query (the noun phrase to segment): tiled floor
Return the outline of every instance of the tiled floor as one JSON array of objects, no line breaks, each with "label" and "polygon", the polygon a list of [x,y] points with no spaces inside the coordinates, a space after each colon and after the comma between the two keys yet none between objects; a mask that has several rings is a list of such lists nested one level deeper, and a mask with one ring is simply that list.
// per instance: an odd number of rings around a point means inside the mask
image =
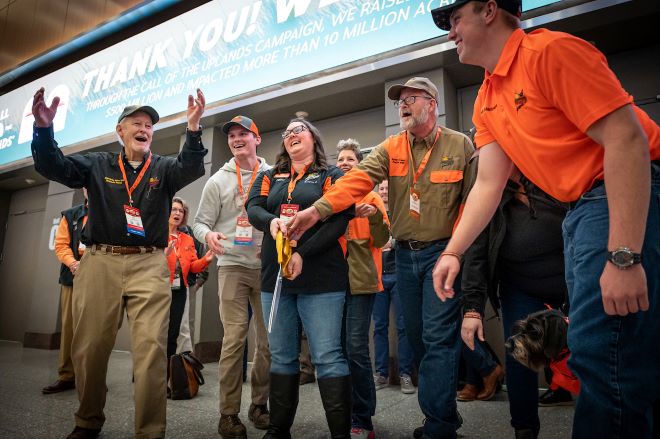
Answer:
[{"label": "tiled floor", "polygon": [[[75,391],[43,396],[40,388],[55,381],[58,352],[22,348],[18,343],[0,342],[0,439],[39,438],[64,438],[73,429],[73,414],[78,404]],[[168,438],[220,438],[217,432],[218,410],[217,364],[207,364],[204,370],[206,382],[194,400],[168,401]],[[125,352],[113,352],[109,365],[107,384],[109,389],[105,414],[107,420],[100,437],[104,439],[131,438],[133,431],[133,405],[131,387],[131,355]],[[413,429],[421,424],[422,417],[415,395],[403,395],[396,386],[377,391],[378,403],[374,422],[378,439],[392,439],[411,438]],[[493,401],[459,403],[459,409],[465,421],[464,426],[459,431],[459,438],[509,438],[514,436],[510,427],[506,393],[500,392]],[[317,386],[309,384],[301,387],[299,408],[292,433],[294,438],[329,438]],[[541,439],[570,437],[573,407],[540,408],[542,426]],[[248,438],[262,438],[263,432],[253,428],[247,420],[249,398],[243,397],[242,417],[248,428]],[[249,384],[244,384],[243,395],[249,395]]]}]

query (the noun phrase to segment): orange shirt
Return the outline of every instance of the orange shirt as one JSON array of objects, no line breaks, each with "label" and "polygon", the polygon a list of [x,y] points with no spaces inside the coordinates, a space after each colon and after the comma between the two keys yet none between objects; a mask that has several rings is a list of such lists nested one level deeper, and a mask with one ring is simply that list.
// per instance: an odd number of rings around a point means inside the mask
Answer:
[{"label": "orange shirt", "polygon": [[[61,219],[57,229],[54,241],[54,249],[56,256],[60,262],[68,267],[76,260],[70,246],[71,239],[66,218],[63,216]],[[81,257],[84,253],[85,249],[84,247],[79,247],[79,253]],[[83,227],[87,221],[87,214],[83,218]]]},{"label": "orange shirt", "polygon": [[[574,201],[590,188],[595,180],[603,179],[604,148],[585,134],[592,124],[619,108],[633,102],[632,96],[627,93],[609,67],[603,54],[586,41],[568,34],[540,29],[527,34],[518,28],[510,37],[493,72],[487,72],[475,102],[473,120],[476,130],[475,142],[478,148],[495,141],[527,178],[547,193],[564,202]],[[651,160],[660,159],[660,127],[638,108],[633,107],[649,140]]]}]

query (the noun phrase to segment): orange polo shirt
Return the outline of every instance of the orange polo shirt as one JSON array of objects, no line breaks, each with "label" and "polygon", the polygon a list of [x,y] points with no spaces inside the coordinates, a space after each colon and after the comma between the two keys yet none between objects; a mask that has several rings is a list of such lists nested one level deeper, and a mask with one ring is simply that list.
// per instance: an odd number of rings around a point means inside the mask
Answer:
[{"label": "orange polo shirt", "polygon": [[[603,180],[604,148],[585,134],[592,124],[619,108],[634,101],[624,89],[608,66],[604,55],[588,42],[568,34],[540,29],[527,34],[518,28],[510,37],[493,72],[487,72],[475,102],[473,120],[476,130],[475,142],[478,148],[495,141],[527,178],[547,193],[564,202],[575,201],[593,185],[594,180]],[[642,110],[633,106],[649,141],[651,160],[660,159],[660,128]]]}]

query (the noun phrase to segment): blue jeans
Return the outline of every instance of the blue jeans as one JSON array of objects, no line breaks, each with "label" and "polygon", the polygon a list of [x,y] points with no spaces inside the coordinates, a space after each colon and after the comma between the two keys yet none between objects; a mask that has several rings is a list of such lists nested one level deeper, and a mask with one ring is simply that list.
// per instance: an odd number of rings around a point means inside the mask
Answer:
[{"label": "blue jeans", "polygon": [[466,375],[465,379],[466,383],[474,385],[478,387],[482,387],[483,382],[482,378],[491,374],[497,366],[497,364],[490,352],[481,340],[475,339],[475,349],[471,350],[465,343],[462,343],[462,357],[465,363]]},{"label": "blue jeans", "polygon": [[369,350],[369,332],[374,302],[375,294],[369,294],[353,295],[349,293],[346,298],[345,317],[345,330],[343,339],[345,347],[345,352],[352,379],[352,426],[373,430],[372,417],[375,413],[376,401],[376,396]]},{"label": "blue jeans", "polygon": [[646,225],[642,264],[646,274],[650,307],[648,311],[631,314],[625,317],[606,315],[602,304],[599,280],[606,262],[609,226],[609,214],[605,186],[600,186],[584,194],[573,210],[569,211],[563,225],[566,268],[570,302],[570,320],[568,342],[571,353],[569,365],[581,382],[581,392],[577,401],[574,419],[573,438],[652,438],[654,428],[657,435],[660,431],[660,426],[652,427],[652,406],[660,400],[660,167],[653,165],[650,207]]},{"label": "blue jeans", "polygon": [[[271,354],[271,372],[284,375],[294,375],[299,373],[300,327],[301,322],[307,334],[311,356],[317,371],[318,378],[343,377],[349,375],[348,365],[342,349],[341,338],[341,333],[343,310],[345,299],[345,291],[315,294],[281,295],[277,315],[272,327],[272,331],[268,336]],[[268,321],[274,293],[261,292],[264,320]]]},{"label": "blue jeans", "polygon": [[390,303],[394,308],[396,320],[399,375],[411,375],[413,363],[413,354],[405,332],[405,328],[398,290],[396,288],[396,274],[382,274],[382,282],[384,291],[376,295],[373,312],[374,330],[374,341],[375,363],[376,372],[385,377],[389,377],[389,339],[388,335],[389,327]]},{"label": "blue jeans", "polygon": [[[511,425],[516,429],[531,429],[538,433],[540,429],[540,423],[538,415],[538,373],[524,366],[507,353],[505,359],[506,374],[505,378],[508,392],[509,406],[511,417]],[[505,340],[511,336],[512,329],[515,322],[525,318],[531,313],[545,309],[545,302],[541,299],[533,296],[524,291],[501,282],[500,287],[500,296]],[[547,303],[554,308],[559,308],[564,300],[560,299],[553,303]]]},{"label": "blue jeans", "polygon": [[396,255],[397,281],[407,336],[416,360],[419,364],[418,400],[425,417],[424,438],[456,438],[455,429],[459,426],[456,411],[456,388],[460,350],[460,306],[459,302],[460,290],[460,274],[455,285],[456,296],[444,302],[440,301],[433,288],[432,271],[437,259],[446,246],[446,241],[441,241],[421,250],[414,251],[398,246]]}]

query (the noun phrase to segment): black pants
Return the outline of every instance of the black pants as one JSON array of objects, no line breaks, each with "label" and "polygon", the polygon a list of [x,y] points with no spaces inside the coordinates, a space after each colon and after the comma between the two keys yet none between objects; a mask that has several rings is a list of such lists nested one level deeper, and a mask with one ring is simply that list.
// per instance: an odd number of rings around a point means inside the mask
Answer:
[{"label": "black pants", "polygon": [[172,289],[172,297],[169,318],[169,322],[167,346],[167,353],[168,363],[170,357],[176,353],[177,343],[177,339],[179,335],[187,294],[187,289],[185,286],[179,289]]}]

